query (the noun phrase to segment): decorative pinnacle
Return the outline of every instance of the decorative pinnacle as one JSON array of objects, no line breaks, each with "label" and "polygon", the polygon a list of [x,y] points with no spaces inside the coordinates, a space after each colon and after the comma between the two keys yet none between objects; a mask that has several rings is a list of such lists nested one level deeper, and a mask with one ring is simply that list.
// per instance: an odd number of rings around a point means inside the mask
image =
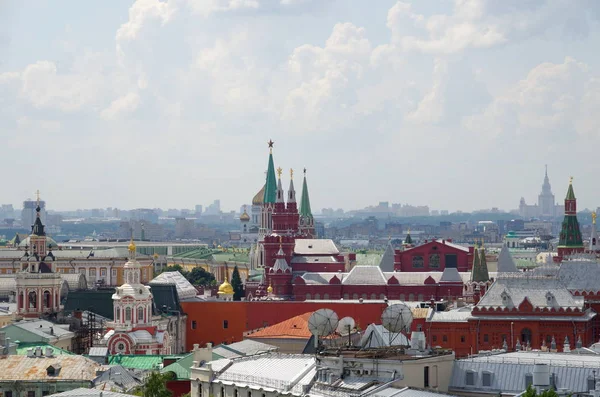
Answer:
[{"label": "decorative pinnacle", "polygon": [[305,167],[303,170],[304,176],[306,174],[307,170]]},{"label": "decorative pinnacle", "polygon": [[291,167],[290,170],[290,178],[293,179],[294,171]]},{"label": "decorative pinnacle", "polygon": [[272,149],[274,144],[274,142],[270,139],[268,143],[268,146],[270,150],[270,153],[272,153]]},{"label": "decorative pinnacle", "polygon": [[593,211],[591,215],[592,217],[592,223],[595,224],[596,224],[596,219],[597,215],[595,211],[594,212]]},{"label": "decorative pinnacle", "polygon": [[277,170],[278,177],[280,180],[281,176],[281,175],[283,171],[281,167],[278,167]]},{"label": "decorative pinnacle", "polygon": [[37,205],[39,206],[40,198],[40,193],[39,188],[36,192],[37,201]]},{"label": "decorative pinnacle", "polygon": [[573,177],[572,175],[569,179],[569,184],[571,185],[573,181]]}]

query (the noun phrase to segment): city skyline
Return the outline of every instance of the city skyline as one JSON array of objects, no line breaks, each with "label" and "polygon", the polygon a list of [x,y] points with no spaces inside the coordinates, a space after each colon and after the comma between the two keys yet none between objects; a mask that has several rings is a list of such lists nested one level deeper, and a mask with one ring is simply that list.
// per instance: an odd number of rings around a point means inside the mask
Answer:
[{"label": "city skyline", "polygon": [[3,192],[0,202],[18,204],[40,189],[44,200],[57,210],[72,208],[189,208],[221,197],[223,208],[235,208],[251,199],[264,183],[269,138],[275,140],[274,157],[276,167],[306,169],[314,210],[325,208],[360,209],[381,201],[426,205],[433,209],[472,211],[482,207],[517,208],[522,196],[531,205],[540,191],[546,163],[556,201],[561,205],[571,176],[581,208],[596,208],[600,189],[593,170],[597,169],[598,124],[600,55],[588,49],[598,47],[600,5],[593,1],[545,1],[535,2],[447,1],[434,3],[383,1],[372,4],[362,2],[297,0],[215,1],[171,0],[141,0],[132,4],[114,1],[99,4],[70,1],[59,8],[49,1],[0,5],[0,48],[5,56],[0,63],[0,128],[5,132],[2,168],[18,175]]}]

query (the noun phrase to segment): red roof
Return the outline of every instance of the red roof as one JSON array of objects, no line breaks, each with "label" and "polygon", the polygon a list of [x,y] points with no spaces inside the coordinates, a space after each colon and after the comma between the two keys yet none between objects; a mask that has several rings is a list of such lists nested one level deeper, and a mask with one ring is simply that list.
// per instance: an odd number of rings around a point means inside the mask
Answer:
[{"label": "red roof", "polygon": [[308,320],[312,314],[312,312],[307,312],[284,321],[265,328],[246,336],[251,339],[266,338],[282,338],[309,339],[312,335],[308,328]]}]

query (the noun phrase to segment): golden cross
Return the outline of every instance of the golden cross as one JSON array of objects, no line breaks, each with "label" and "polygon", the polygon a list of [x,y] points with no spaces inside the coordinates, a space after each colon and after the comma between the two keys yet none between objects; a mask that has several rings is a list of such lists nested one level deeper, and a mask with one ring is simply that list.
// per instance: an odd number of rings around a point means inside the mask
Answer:
[{"label": "golden cross", "polygon": [[596,212],[592,212],[592,220],[593,224],[596,224],[596,219],[597,215]]},{"label": "golden cross", "polygon": [[293,179],[294,170],[291,168],[290,169],[290,178]]},{"label": "golden cross", "polygon": [[283,170],[282,169],[281,167],[278,167],[277,170],[278,177],[280,178]]}]

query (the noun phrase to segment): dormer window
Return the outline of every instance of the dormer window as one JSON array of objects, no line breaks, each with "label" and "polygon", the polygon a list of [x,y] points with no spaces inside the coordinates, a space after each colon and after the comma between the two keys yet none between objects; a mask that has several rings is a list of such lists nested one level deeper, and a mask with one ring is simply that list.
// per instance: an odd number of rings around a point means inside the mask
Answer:
[{"label": "dormer window", "polygon": [[546,295],[547,304],[550,305],[552,305],[554,302],[554,296],[551,292],[547,292]]},{"label": "dormer window", "polygon": [[466,372],[465,377],[465,384],[468,386],[474,386],[475,384],[475,372],[470,370]]},{"label": "dormer window", "polygon": [[485,371],[483,372],[482,373],[482,386],[485,387],[491,387],[492,385],[492,378],[493,374],[490,372]]},{"label": "dormer window", "polygon": [[505,306],[507,306],[510,302],[510,295],[505,291],[503,291],[501,295],[502,301]]}]

